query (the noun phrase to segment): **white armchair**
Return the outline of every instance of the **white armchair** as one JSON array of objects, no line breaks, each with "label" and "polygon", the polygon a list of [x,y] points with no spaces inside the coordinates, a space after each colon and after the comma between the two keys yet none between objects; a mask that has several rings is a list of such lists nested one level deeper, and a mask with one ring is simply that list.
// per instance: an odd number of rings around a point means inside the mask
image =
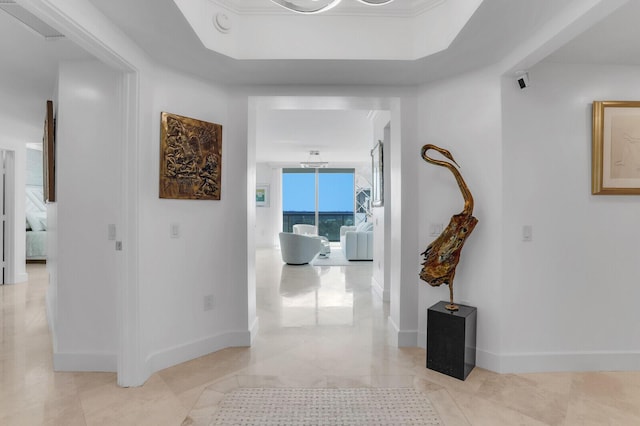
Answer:
[{"label": "white armchair", "polygon": [[317,235],[318,231],[316,225],[304,224],[294,224],[292,227],[294,235],[295,234],[310,236],[321,239],[323,247],[319,255],[324,258],[328,257],[331,251],[330,247],[330,243],[327,237]]},{"label": "white armchair", "polygon": [[285,263],[293,265],[300,265],[308,263],[323,249],[322,241],[318,238],[314,237],[290,233],[280,232],[279,236],[282,259]]},{"label": "white armchair", "polygon": [[340,229],[340,237],[341,247],[347,260],[373,260],[373,224],[369,222],[363,222],[356,226],[342,226]]}]

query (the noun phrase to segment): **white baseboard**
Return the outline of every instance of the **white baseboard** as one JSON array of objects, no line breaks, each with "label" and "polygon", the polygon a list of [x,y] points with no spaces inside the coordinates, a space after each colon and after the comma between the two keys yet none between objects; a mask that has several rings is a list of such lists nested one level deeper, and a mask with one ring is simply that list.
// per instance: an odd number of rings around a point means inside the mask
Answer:
[{"label": "white baseboard", "polygon": [[15,278],[14,283],[18,283],[27,282],[28,280],[28,273],[24,272],[25,273],[19,273],[15,274]]},{"label": "white baseboard", "polygon": [[390,316],[388,318],[388,324],[390,328],[390,336],[391,340],[390,345],[397,347],[415,347],[417,343],[418,330],[400,330]]},{"label": "white baseboard", "polygon": [[476,366],[487,370],[499,373],[501,372],[501,357],[494,353],[480,349],[476,349]]},{"label": "white baseboard", "polygon": [[229,332],[216,335],[170,348],[158,351],[148,356],[146,361],[147,367],[147,371],[151,373],[197,358],[228,347],[247,347],[251,345],[251,331],[238,331],[236,332]]},{"label": "white baseboard", "polygon": [[383,302],[389,302],[390,300],[390,292],[384,290],[384,286],[379,283],[375,278],[376,277],[372,277],[372,288],[375,294],[376,294],[381,298]]},{"label": "white baseboard", "polygon": [[640,352],[602,352],[576,352],[554,353],[531,353],[509,354],[500,356],[500,373],[564,372],[579,371],[640,371]]},{"label": "white baseboard", "polygon": [[73,371],[96,372],[117,372],[117,355],[108,353],[61,353],[53,352],[53,359],[54,371]]},{"label": "white baseboard", "polygon": [[249,329],[250,337],[250,342],[252,346],[254,341],[254,340],[259,330],[259,317],[256,316],[255,320],[254,320]]},{"label": "white baseboard", "polygon": [[[640,371],[640,353],[636,352],[584,352],[562,353],[528,353],[500,355],[476,348],[476,366],[491,371],[503,374],[512,373],[564,372],[587,371]],[[419,339],[419,343],[425,339],[420,340],[423,335]]]}]

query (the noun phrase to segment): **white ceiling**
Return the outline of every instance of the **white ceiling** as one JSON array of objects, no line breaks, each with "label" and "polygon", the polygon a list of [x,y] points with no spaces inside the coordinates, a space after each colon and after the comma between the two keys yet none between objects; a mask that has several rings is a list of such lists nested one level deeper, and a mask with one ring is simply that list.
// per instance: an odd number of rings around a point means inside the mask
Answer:
[{"label": "white ceiling", "polygon": [[[68,40],[64,39],[48,41],[0,9],[0,61],[0,117],[1,139],[12,141],[23,141],[27,143],[38,143],[42,141],[46,100],[53,97],[59,61],[81,59],[90,57],[87,53]],[[10,104],[6,99],[13,99]]]},{"label": "white ceiling", "polygon": [[640,0],[630,0],[629,2],[595,25],[547,57],[546,61],[582,64],[580,63],[631,65],[640,65]]},{"label": "white ceiling", "polygon": [[[323,61],[295,60],[234,60],[204,48],[172,0],[89,0],[159,63],[221,84],[344,85],[411,85],[425,83],[495,63],[516,51],[520,45],[566,7],[581,3],[585,0],[485,0],[462,31],[447,50],[417,61],[363,61],[345,60]],[[87,54],[67,40],[48,42],[26,29],[12,18],[0,11],[0,93],[13,95],[20,101],[11,103],[0,102],[0,125],[3,129],[3,138],[18,138],[27,142],[40,142],[45,100],[53,95],[58,60],[88,58]],[[349,150],[356,146],[353,128],[361,122],[364,111],[344,111],[345,117],[309,111],[273,111],[261,117],[260,155],[265,159],[273,158],[279,147],[290,147],[295,141],[298,151],[296,156],[313,148],[320,149],[323,156],[336,155],[327,144],[333,142]],[[640,0],[630,0],[625,6],[549,56],[547,60],[583,63],[612,63],[625,65],[640,65],[640,27],[636,23],[640,18]],[[258,0],[226,0],[249,5]],[[356,124],[339,128],[352,118]],[[350,8],[355,0],[343,0]],[[302,127],[307,129],[306,135],[302,135]],[[361,147],[359,153],[368,151]]]},{"label": "white ceiling", "polygon": [[280,165],[294,165],[302,161],[307,161],[311,150],[318,150],[323,161],[329,161],[333,167],[346,166],[354,166],[355,162],[364,163],[370,160],[370,151],[373,145],[373,130],[370,111],[358,110],[286,110],[264,109],[257,115],[256,132],[256,158],[261,162],[267,162]]},{"label": "white ceiling", "polygon": [[[146,1],[114,0],[89,0],[157,61],[167,66],[195,74],[206,79],[226,84],[347,84],[352,85],[375,84],[410,85],[424,83],[496,63],[512,52],[535,31],[552,18],[564,7],[576,0],[485,0],[447,50],[416,61],[380,60],[235,60],[205,48],[172,0],[154,0],[152,8]],[[274,24],[274,32],[280,28]],[[157,31],[168,28],[172,31]]]}]

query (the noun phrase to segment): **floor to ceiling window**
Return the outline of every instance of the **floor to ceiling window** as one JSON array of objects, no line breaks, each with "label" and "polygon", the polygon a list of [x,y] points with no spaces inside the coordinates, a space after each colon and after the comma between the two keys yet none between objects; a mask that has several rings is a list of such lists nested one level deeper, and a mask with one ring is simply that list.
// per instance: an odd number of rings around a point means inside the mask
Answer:
[{"label": "floor to ceiling window", "polygon": [[283,169],[282,183],[283,205],[283,232],[291,232],[294,224],[310,224],[318,226],[318,234],[326,237],[331,241],[339,241],[340,237],[339,233],[341,225],[354,225],[355,192],[354,185],[354,169],[292,169]]}]

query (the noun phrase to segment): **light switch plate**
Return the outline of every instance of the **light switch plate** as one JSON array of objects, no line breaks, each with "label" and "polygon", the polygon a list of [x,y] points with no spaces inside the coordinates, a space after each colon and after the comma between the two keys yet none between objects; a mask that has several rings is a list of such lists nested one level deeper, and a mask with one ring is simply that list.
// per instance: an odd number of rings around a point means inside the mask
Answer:
[{"label": "light switch plate", "polygon": [[170,228],[170,237],[173,238],[179,238],[180,234],[180,225],[177,223],[171,223]]}]

